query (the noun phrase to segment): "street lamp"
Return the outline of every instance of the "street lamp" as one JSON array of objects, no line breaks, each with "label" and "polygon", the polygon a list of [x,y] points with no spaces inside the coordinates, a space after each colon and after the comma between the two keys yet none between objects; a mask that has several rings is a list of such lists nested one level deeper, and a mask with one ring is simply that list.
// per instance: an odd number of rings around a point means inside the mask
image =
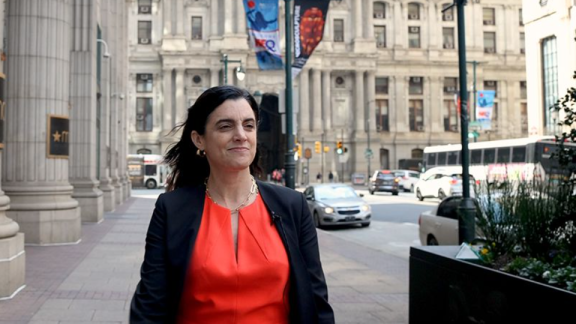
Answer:
[{"label": "street lamp", "polygon": [[258,105],[259,106],[260,106],[262,99],[262,93],[258,90],[256,90],[253,94],[253,96],[256,101]]},{"label": "street lamp", "polygon": [[102,43],[104,45],[105,49],[104,54],[103,52],[103,57],[106,58],[110,58],[111,56],[111,55],[108,49],[108,45],[105,41],[101,39],[97,39],[97,42]]},{"label": "street lamp", "polygon": [[237,77],[239,81],[243,81],[245,77],[246,72],[242,65],[242,60],[229,60],[227,54],[223,54],[221,60],[219,61],[224,63],[223,77],[223,81],[224,85],[228,84],[228,78],[227,74],[228,68],[228,63],[238,63],[241,65],[235,69],[236,77]]}]

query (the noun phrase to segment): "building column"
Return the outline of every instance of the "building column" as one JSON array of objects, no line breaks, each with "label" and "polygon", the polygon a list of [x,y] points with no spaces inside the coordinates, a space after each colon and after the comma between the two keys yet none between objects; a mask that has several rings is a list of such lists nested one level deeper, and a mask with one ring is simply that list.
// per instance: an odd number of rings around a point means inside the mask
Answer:
[{"label": "building column", "polygon": [[314,94],[312,97],[312,111],[313,115],[312,120],[312,131],[317,135],[323,131],[322,126],[322,99],[321,95],[322,91],[321,84],[321,70],[314,68],[312,71],[312,93]]},{"label": "building column", "polygon": [[372,133],[376,133],[376,117],[375,110],[376,112],[375,95],[375,71],[371,70],[367,72],[366,96],[367,100],[367,115],[366,119],[368,120],[369,125],[369,129]]},{"label": "building column", "polygon": [[[127,102],[127,81],[129,77],[128,68],[128,54],[126,46],[120,46],[119,49],[121,61],[120,62],[120,89],[121,93],[120,112],[119,139],[120,143],[119,150],[119,170],[120,182],[122,186],[122,194],[121,199],[124,203],[130,196],[130,182],[127,169],[128,139],[127,127],[128,123]],[[120,22],[119,26],[121,31],[119,41],[118,39],[119,44],[128,44],[127,31],[127,8],[125,4],[118,2],[119,6],[119,16]]]},{"label": "building column", "polygon": [[389,120],[389,124],[390,134],[399,132],[398,122],[399,124],[397,105],[397,78],[394,76],[389,76],[389,100],[388,104]]},{"label": "building column", "polygon": [[173,128],[172,107],[172,68],[165,68],[163,71],[163,96],[162,117],[163,115],[162,125],[163,133],[166,134],[170,132]]},{"label": "building column", "polygon": [[354,21],[355,25],[354,32],[355,39],[361,39],[363,35],[363,27],[362,29],[363,24],[362,5],[362,1],[364,0],[354,0]]},{"label": "building column", "polygon": [[96,31],[96,9],[91,3],[85,5],[76,0],[73,5],[75,11],[80,12],[87,17],[91,24],[86,23],[79,26],[75,20],[73,28],[74,40],[87,39],[87,42],[73,41],[71,56],[71,84],[77,85],[70,88],[70,105],[74,109],[70,109],[70,133],[79,135],[70,137],[70,150],[73,154],[69,158],[69,176],[70,182],[74,188],[72,198],[78,201],[82,211],[80,219],[84,222],[93,222],[97,223],[103,220],[103,192],[98,188],[99,184],[97,177],[97,122],[96,116],[97,112],[96,83],[96,61],[106,59],[102,57],[98,58],[93,54],[97,51]]},{"label": "building column", "polygon": [[[25,279],[25,264],[24,233],[18,233],[19,229],[19,225],[11,219],[6,216],[6,209],[8,211],[10,200],[0,188],[0,274],[0,298],[9,298],[24,287]],[[4,35],[4,14],[0,17],[0,35]],[[1,108],[5,102],[5,89],[1,89],[0,106]],[[2,62],[0,62],[0,77],[8,81],[4,77],[4,71]],[[0,12],[4,13],[4,1],[0,1]],[[2,149],[0,146],[0,171],[2,168]],[[3,44],[0,42],[0,52],[4,52]]]},{"label": "building column", "polygon": [[211,75],[210,83],[212,88],[213,87],[218,86],[220,82],[220,69],[210,69]]},{"label": "building column", "polygon": [[233,12],[232,8],[233,4],[232,0],[224,0],[224,33],[225,35],[232,34],[233,32]]},{"label": "building column", "polygon": [[[73,189],[69,182],[69,162],[68,158],[69,138],[77,135],[61,136],[70,129],[64,126],[48,129],[50,114],[68,118],[69,114],[71,14],[70,2],[66,0],[53,0],[40,2],[31,0],[11,1],[7,18],[8,22],[7,57],[9,61],[6,74],[12,81],[7,84],[7,106],[11,108],[6,111],[6,147],[5,166],[2,170],[2,185],[11,202],[11,209],[5,214],[18,223],[27,243],[39,244],[76,243],[81,239],[81,222],[78,202],[71,197]],[[19,28],[29,24],[30,17],[36,17],[38,12],[43,12],[42,37],[37,37],[38,30],[31,28]],[[61,152],[49,151],[49,143],[61,148]],[[53,51],[47,51],[43,44],[53,44]],[[48,5],[52,10],[44,10]]]},{"label": "building column", "polygon": [[210,4],[211,22],[211,26],[210,35],[214,37],[219,35],[219,29],[218,27],[220,22],[219,15],[219,10],[218,5],[219,1],[218,0],[214,0],[209,2]]},{"label": "building column", "polygon": [[121,102],[120,97],[121,90],[120,86],[121,82],[121,76],[119,72],[122,68],[121,55],[121,50],[119,45],[120,29],[120,20],[119,8],[120,2],[110,2],[110,22],[107,28],[108,31],[107,36],[109,40],[108,44],[112,55],[111,60],[112,67],[110,83],[111,87],[110,92],[111,101],[110,120],[110,156],[109,163],[111,183],[115,191],[114,202],[115,206],[121,204],[122,200],[122,186],[120,182],[118,168],[119,150],[118,152],[119,142],[119,120]]},{"label": "building column", "polygon": [[354,94],[355,102],[354,106],[355,118],[355,128],[356,134],[363,133],[365,129],[365,116],[364,112],[365,108],[364,99],[364,71],[355,71],[355,83]]},{"label": "building column", "polygon": [[299,94],[300,100],[300,117],[299,122],[301,135],[307,135],[310,131],[310,123],[309,100],[310,91],[309,84],[309,68],[304,68],[300,73],[300,96]]},{"label": "building column", "polygon": [[246,20],[246,16],[244,6],[242,1],[235,1],[236,7],[237,24],[237,28],[236,33],[239,34],[246,34],[246,27],[247,29]]},{"label": "building column", "polygon": [[176,113],[175,120],[176,124],[180,124],[180,123],[185,121],[187,116],[186,111],[185,81],[184,79],[185,69],[183,68],[177,68],[176,71],[176,99],[175,97],[176,103]]},{"label": "building column", "polygon": [[185,11],[184,8],[183,0],[176,0],[176,35],[179,36],[184,37],[184,21],[186,9]]},{"label": "building column", "polygon": [[331,115],[331,70],[323,70],[322,73],[322,100],[323,114],[324,128],[324,132],[331,130],[332,126]]},{"label": "building column", "polygon": [[373,1],[366,1],[366,34],[363,36],[367,39],[373,39],[374,37],[374,33],[373,12]]},{"label": "building column", "polygon": [[164,0],[162,1],[163,5],[163,18],[164,28],[163,33],[164,37],[168,37],[172,36],[172,14],[171,1],[173,0]]}]

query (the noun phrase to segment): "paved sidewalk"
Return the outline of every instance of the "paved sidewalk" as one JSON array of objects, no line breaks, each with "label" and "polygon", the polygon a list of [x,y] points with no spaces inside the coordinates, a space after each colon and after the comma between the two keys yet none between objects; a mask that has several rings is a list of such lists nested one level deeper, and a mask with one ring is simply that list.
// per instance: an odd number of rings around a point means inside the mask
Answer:
[{"label": "paved sidewalk", "polygon": [[[128,312],[131,298],[139,278],[139,267],[142,262],[145,234],[157,195],[136,194],[114,211],[105,215],[105,220],[99,224],[83,224],[82,242],[76,245],[42,247],[36,246],[26,246],[26,288],[11,300],[0,301],[0,324],[15,324],[32,323],[37,324],[128,323]],[[358,244],[340,239],[335,235],[319,231],[321,254],[329,288],[330,301],[336,311],[336,323],[408,323],[408,261],[375,249],[368,249]]]}]

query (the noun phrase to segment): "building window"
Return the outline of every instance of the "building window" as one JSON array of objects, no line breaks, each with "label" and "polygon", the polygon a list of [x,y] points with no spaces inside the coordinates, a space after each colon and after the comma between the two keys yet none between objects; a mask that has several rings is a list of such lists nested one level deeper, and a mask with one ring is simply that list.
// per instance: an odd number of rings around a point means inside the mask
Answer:
[{"label": "building window", "polygon": [[151,132],[153,127],[152,122],[152,98],[137,98],[136,106],[136,131],[143,132]]},{"label": "building window", "polygon": [[444,100],[444,130],[447,131],[454,132],[458,132],[458,121],[459,117],[457,111],[457,107],[454,101],[455,100]]},{"label": "building window", "polygon": [[409,94],[412,95],[422,95],[423,93],[423,82],[421,77],[410,77],[409,82]]},{"label": "building window", "polygon": [[492,124],[492,127],[497,126],[498,114],[498,103],[496,102],[494,102],[492,117],[492,120],[496,123]]},{"label": "building window", "polygon": [[151,39],[152,23],[151,21],[138,21],[138,44],[149,44],[151,43]]},{"label": "building window", "polygon": [[376,43],[376,47],[379,48],[385,48],[386,46],[386,27],[384,26],[375,26],[374,29]]},{"label": "building window", "polygon": [[[445,21],[454,21],[454,19],[453,8],[451,8],[447,10],[442,12],[442,20]],[[453,4],[443,4],[442,7],[444,9]]]},{"label": "building window", "polygon": [[443,48],[448,49],[453,49],[454,47],[454,28],[450,28],[443,28]]},{"label": "building window", "polygon": [[377,99],[376,102],[376,124],[377,132],[388,132],[389,130],[389,113],[388,100],[386,99]]},{"label": "building window", "polygon": [[451,95],[456,93],[458,88],[457,83],[458,85],[458,78],[452,77],[447,77],[446,79],[445,77],[443,83],[444,81],[443,91],[445,95]]},{"label": "building window", "polygon": [[557,55],[556,38],[554,37],[550,37],[542,40],[542,66],[543,82],[544,126],[550,130],[554,129],[554,122],[551,118],[551,114],[550,107],[557,101],[558,97]]},{"label": "building window", "polygon": [[423,100],[409,100],[409,123],[410,131],[415,132],[420,132],[424,131],[424,126],[423,122],[424,118],[423,109]]},{"label": "building window", "polygon": [[528,119],[527,108],[527,104],[526,102],[522,102],[520,103],[521,119],[521,130],[523,134],[527,134],[528,132]]},{"label": "building window", "polygon": [[495,93],[494,97],[497,98],[498,96],[498,91],[497,81],[490,80],[486,80],[485,82],[484,80],[484,90],[493,90]]},{"label": "building window", "polygon": [[202,17],[197,16],[193,16],[191,19],[191,23],[192,29],[191,33],[192,39],[197,40],[201,40],[202,38],[203,31],[202,30]]},{"label": "building window", "polygon": [[388,93],[388,78],[386,77],[376,77],[375,80],[375,92],[376,94],[380,94],[387,95]]},{"label": "building window", "polygon": [[152,0],[138,0],[138,13],[141,14],[151,14]]},{"label": "building window", "polygon": [[419,48],[421,47],[420,42],[420,27],[410,26],[412,27],[408,27],[409,29],[409,48]]},{"label": "building window", "polygon": [[526,81],[520,81],[520,99],[526,100],[527,98],[527,94]]},{"label": "building window", "polygon": [[151,74],[137,74],[137,82],[136,89],[138,93],[148,93],[152,92],[153,84],[153,75]]},{"label": "building window", "polygon": [[495,25],[495,9],[493,8],[483,8],[483,25],[490,26]]},{"label": "building window", "polygon": [[411,158],[414,159],[423,159],[424,154],[422,149],[418,149],[418,148],[416,149],[412,149],[411,152]]},{"label": "building window", "polygon": [[342,19],[334,19],[334,42],[344,42],[344,20]]},{"label": "building window", "polygon": [[484,52],[490,54],[496,53],[496,33],[494,32],[484,32]]},{"label": "building window", "polygon": [[522,32],[520,34],[520,52],[521,54],[525,54],[525,34],[526,33]]},{"label": "building window", "polygon": [[523,19],[523,12],[521,8],[519,10],[519,24],[520,26],[524,26]]},{"label": "building window", "polygon": [[408,19],[411,20],[419,20],[420,18],[420,5],[417,3],[409,3],[408,6]]},{"label": "building window", "polygon": [[380,19],[384,19],[386,18],[385,3],[381,2],[375,2],[373,5],[373,18]]}]

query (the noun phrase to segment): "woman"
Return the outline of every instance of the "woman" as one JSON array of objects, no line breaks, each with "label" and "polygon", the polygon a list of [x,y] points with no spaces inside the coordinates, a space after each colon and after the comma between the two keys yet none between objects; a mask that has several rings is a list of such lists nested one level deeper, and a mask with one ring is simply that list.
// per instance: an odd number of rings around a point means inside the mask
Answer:
[{"label": "woman", "polygon": [[166,160],[172,169],[167,185],[167,193],[161,194],[156,203],[146,238],[146,250],[139,283],[131,304],[130,323],[334,323],[334,314],[328,302],[327,289],[320,261],[316,232],[304,196],[293,190],[256,181],[252,175],[260,171],[257,162],[257,123],[259,118],[257,103],[247,91],[231,86],[208,88],[188,111],[181,138],[167,153]]}]

